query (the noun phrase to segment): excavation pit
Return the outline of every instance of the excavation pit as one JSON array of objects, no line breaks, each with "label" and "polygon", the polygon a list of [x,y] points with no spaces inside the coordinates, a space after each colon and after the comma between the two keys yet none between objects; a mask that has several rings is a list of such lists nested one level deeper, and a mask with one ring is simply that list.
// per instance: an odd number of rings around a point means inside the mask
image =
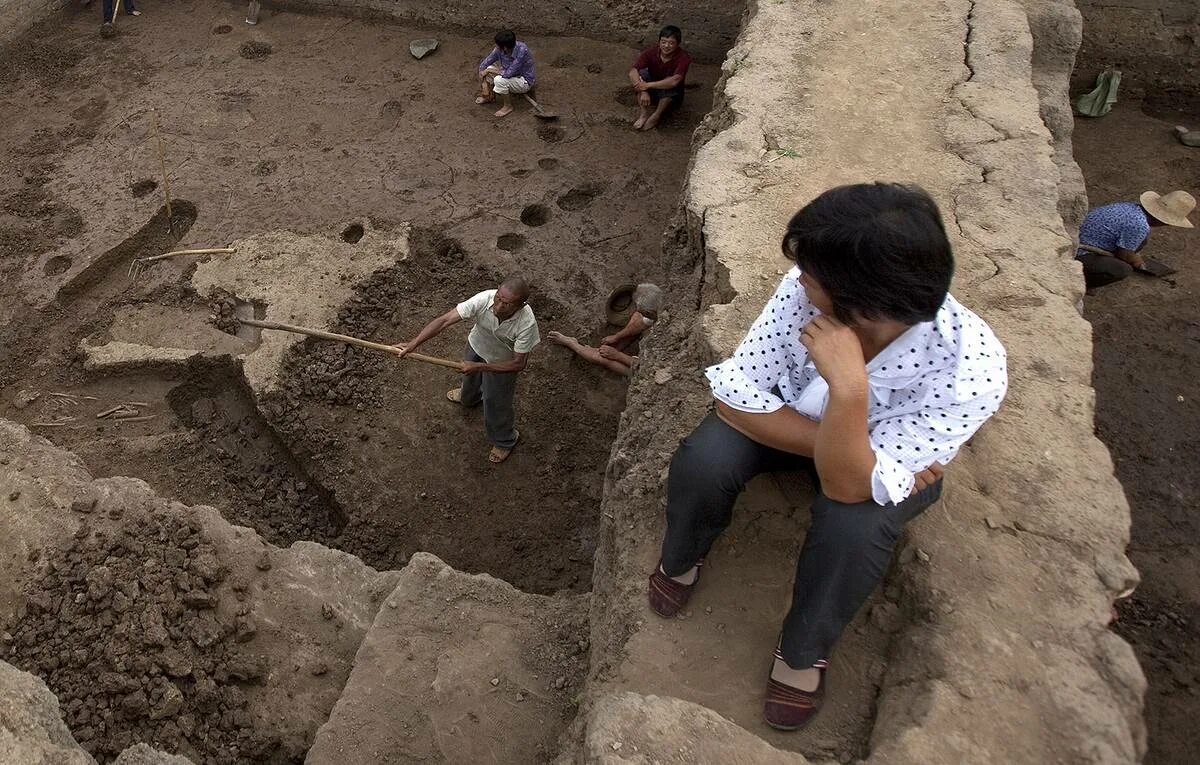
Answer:
[{"label": "excavation pit", "polygon": [[[726,67],[695,64],[690,84],[718,82],[716,111],[701,87],[654,133],[635,134],[624,77],[636,48],[573,38],[525,37],[539,57],[539,94],[561,114],[556,126],[535,123],[523,102],[502,122],[450,85],[490,47],[491,28],[467,38],[442,35],[439,55],[417,62],[403,55],[404,42],[430,33],[371,21],[277,14],[270,21],[271,55],[246,61],[233,37],[211,37],[212,9],[187,0],[156,10],[157,35],[130,24],[109,46],[87,45],[95,25],[72,22],[37,30],[38,51],[70,51],[75,60],[15,56],[2,97],[19,119],[0,125],[0,200],[28,184],[53,197],[30,218],[0,220],[7,258],[0,288],[0,413],[79,456],[77,461],[2,423],[2,471],[23,511],[50,490],[52,501],[8,542],[49,551],[67,538],[94,539],[114,517],[72,510],[80,490],[118,488],[131,495],[125,514],[147,503],[205,524],[240,575],[221,594],[227,608],[275,608],[258,631],[288,627],[263,649],[272,670],[244,688],[254,733],[281,731],[278,761],[302,759],[319,724],[336,752],[355,725],[410,732],[405,752],[478,762],[515,741],[537,745],[510,760],[587,759],[634,752],[666,761],[694,743],[783,758],[763,742],[822,761],[876,756],[899,762],[1088,760],[1088,753],[1136,754],[1136,678],[1104,624],[1111,592],[1128,577],[1118,543],[1121,508],[1106,500],[1103,452],[1054,464],[1073,496],[1035,494],[1007,451],[1029,418],[1065,440],[1029,453],[1071,456],[1092,438],[1071,285],[1053,257],[1061,243],[1047,148],[1029,81],[1030,40],[1024,12],[1014,3],[844,9],[827,3],[759,4]],[[703,609],[663,623],[645,613],[645,575],[656,559],[665,471],[671,453],[710,401],[698,370],[731,349],[779,277],[778,228],[800,201],[834,182],[899,174],[933,189],[960,252],[961,297],[1007,330],[1013,368],[1023,372],[1007,412],[956,461],[950,493],[903,541],[894,571],[832,655],[833,702],[808,731],[784,736],[760,722],[760,677],[786,606],[788,577],[814,487],[792,475],[754,482],[714,557]],[[541,326],[599,341],[605,297],[615,284],[649,281],[664,285],[669,300],[629,384],[547,344],[536,349],[517,389],[522,442],[503,466],[489,466],[478,411],[457,409],[444,395],[460,381],[452,370],[268,330],[250,343],[214,326],[255,305],[268,317],[392,344],[513,272],[529,276]],[[1030,291],[1056,316],[1067,407],[1045,409],[1027,335]],[[177,210],[170,227],[157,197],[120,193],[159,168],[146,143],[149,108],[157,106]],[[131,280],[130,260],[188,247],[238,246],[226,269],[215,259],[171,258]],[[172,67],[138,69],[138,87],[108,89],[91,75],[140,56]],[[535,199],[547,214],[519,250],[496,247]],[[249,742],[236,754],[168,740],[199,761],[272,760]],[[884,136],[856,109],[860,82],[876,90],[864,99],[903,118]],[[94,749],[104,759],[143,732],[123,718]],[[466,327],[455,326],[422,350],[461,359]],[[1021,245],[995,274],[986,232]],[[715,62],[712,30],[685,24],[689,40]],[[703,6],[699,16],[730,31],[739,12]],[[113,668],[131,711],[142,709],[126,667]],[[37,564],[19,547],[13,577],[0,577],[0,592]],[[55,256],[74,257],[71,270],[47,277],[39,266]],[[597,181],[611,192],[584,200],[569,193]],[[4,629],[23,627],[5,590]],[[365,228],[356,245],[339,235],[355,219]],[[984,642],[1013,660],[981,663]],[[462,751],[462,720],[482,722]],[[146,695],[158,703],[170,690],[150,679]],[[62,683],[31,654],[23,666]],[[1023,215],[987,216],[1014,199]],[[572,6],[598,23],[620,15]],[[43,106],[50,100],[88,105],[70,111]],[[608,32],[630,42],[653,30]],[[229,25],[242,29],[240,9],[225,9]],[[67,481],[34,474],[50,463]],[[669,721],[675,736],[646,722]]]},{"label": "excavation pit", "polygon": [[[21,73],[3,96],[25,102],[47,86],[90,107],[75,113],[51,110],[0,126],[0,141],[39,156],[35,200],[22,167],[0,177],[0,198],[20,207],[23,227],[56,232],[34,248],[12,250],[2,293],[1,413],[78,455],[92,475],[141,478],[165,499],[209,507],[281,548],[317,542],[383,571],[402,569],[418,551],[434,554],[461,572],[489,574],[536,598],[555,598],[553,614],[591,589],[605,467],[628,383],[549,344],[539,345],[517,388],[517,421],[523,441],[504,465],[489,465],[480,411],[456,408],[444,395],[461,381],[454,371],[328,342],[249,327],[240,318],[290,321],[390,344],[410,337],[427,321],[516,272],[534,283],[531,303],[542,327],[600,339],[604,295],[630,272],[666,284],[670,261],[654,254],[676,201],[649,189],[678,187],[688,160],[689,132],[664,129],[655,146],[633,143],[625,130],[564,116],[553,158],[524,113],[498,123],[465,92],[448,89],[460,57],[487,53],[480,40],[441,36],[442,54],[418,62],[395,58],[379,38],[408,40],[408,30],[374,22],[339,21],[339,44],[355,52],[355,88],[309,44],[331,21],[318,16],[275,16],[269,56],[257,45],[244,60],[237,40],[188,3],[160,9],[160,34],[138,39],[146,56],[166,58],[202,35],[213,42],[212,57],[187,58],[179,68],[146,69],[147,88],[111,93],[85,72],[112,54],[84,45],[79,65]],[[547,746],[567,722],[586,667],[586,632],[575,605],[545,636],[555,649],[530,644],[536,673],[558,667],[537,691]],[[548,57],[583,48],[580,64],[547,72],[540,87],[563,114],[584,114],[608,87],[586,70],[588,60],[620,72],[636,52],[626,45],[540,37],[530,43]],[[212,737],[218,748],[253,731],[295,757],[329,715],[357,646],[341,645],[341,670],[300,672],[320,693],[285,713],[292,738],[263,721]],[[126,156],[141,156],[150,106],[155,106],[171,178],[172,220],[162,207],[155,155],[131,177]],[[597,176],[629,191],[595,199],[569,223],[552,214],[553,199]],[[84,741],[101,758],[154,730],[122,722]],[[57,25],[39,34],[39,46],[72,49],[95,29]],[[447,359],[463,358],[467,326],[457,326],[421,350]],[[204,247],[236,247],[236,253],[168,258],[131,276],[135,259]],[[501,202],[494,197],[495,177],[519,178],[525,200]],[[75,680],[40,669],[41,655],[21,659],[75,701]],[[73,228],[61,225],[70,209],[99,211],[101,198],[117,205]],[[165,735],[160,742],[196,758],[215,750]],[[605,238],[603,232],[634,232],[590,247],[586,263],[574,256],[582,242]],[[230,193],[217,174],[255,187],[255,194]],[[709,105],[699,96],[687,116],[695,124]],[[232,694],[256,695],[258,686],[234,680]],[[108,143],[73,140],[81,131],[106,137]],[[457,150],[464,129],[479,152]],[[195,102],[198,76],[215,83]],[[35,321],[15,308],[33,300]],[[186,718],[194,688],[183,682]],[[123,190],[118,201],[92,183]],[[390,140],[377,140],[382,119]],[[39,390],[32,403],[16,394]],[[132,119],[138,136],[119,127]],[[354,631],[330,632],[350,642]]]}]

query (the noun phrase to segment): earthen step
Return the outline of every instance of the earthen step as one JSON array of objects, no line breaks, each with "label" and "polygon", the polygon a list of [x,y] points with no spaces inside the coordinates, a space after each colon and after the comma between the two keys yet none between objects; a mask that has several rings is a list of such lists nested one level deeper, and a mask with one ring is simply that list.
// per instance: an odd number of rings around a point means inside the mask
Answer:
[{"label": "earthen step", "polygon": [[474,763],[529,763],[549,760],[558,750],[557,739],[574,716],[574,697],[580,692],[586,656],[586,599],[581,596],[542,596],[526,594],[491,576],[459,573],[428,553],[417,553],[402,572],[395,589],[385,601],[358,652],[350,678],[327,723],[321,727],[306,760],[309,765],[375,764],[426,761]]}]

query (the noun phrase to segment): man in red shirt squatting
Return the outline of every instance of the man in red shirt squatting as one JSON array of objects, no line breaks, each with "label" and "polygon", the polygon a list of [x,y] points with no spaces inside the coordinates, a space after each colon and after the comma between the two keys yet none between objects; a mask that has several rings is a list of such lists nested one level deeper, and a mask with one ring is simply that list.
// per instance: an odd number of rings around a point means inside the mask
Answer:
[{"label": "man in red shirt squatting", "polygon": [[686,74],[691,62],[689,55],[681,48],[681,30],[675,26],[668,25],[661,30],[657,45],[644,50],[636,60],[629,72],[629,78],[638,97],[639,114],[633,125],[634,129],[653,130],[667,111],[676,108],[683,100]]}]

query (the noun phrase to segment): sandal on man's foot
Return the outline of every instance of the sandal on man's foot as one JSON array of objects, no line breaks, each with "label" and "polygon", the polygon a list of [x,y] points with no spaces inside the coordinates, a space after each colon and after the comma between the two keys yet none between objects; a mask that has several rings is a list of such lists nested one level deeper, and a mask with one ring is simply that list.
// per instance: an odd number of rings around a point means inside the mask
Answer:
[{"label": "sandal on man's foot", "polygon": [[491,447],[488,456],[488,460],[493,464],[498,464],[504,462],[511,454],[517,443],[520,439],[520,434],[518,430],[514,429],[515,440],[513,446],[506,448],[495,446]]},{"label": "sandal on man's foot", "polygon": [[[764,720],[773,728],[784,731],[793,731],[801,728],[808,724],[821,708],[825,693],[825,678],[827,663],[824,659],[812,666],[819,671],[820,678],[816,689],[812,691],[805,691],[772,679],[769,674],[763,713]],[[782,661],[782,654],[777,650],[774,657]]]},{"label": "sandal on man's foot", "polygon": [[699,569],[704,563],[702,558],[696,565],[697,569],[696,578],[691,584],[682,584],[664,573],[660,562],[649,577],[648,592],[648,598],[650,607],[655,613],[664,618],[674,618],[682,608],[686,605],[699,578]]},{"label": "sandal on man's foot", "polygon": [[450,390],[446,392],[445,396],[447,400],[457,403],[461,403],[461,388],[456,388]]}]

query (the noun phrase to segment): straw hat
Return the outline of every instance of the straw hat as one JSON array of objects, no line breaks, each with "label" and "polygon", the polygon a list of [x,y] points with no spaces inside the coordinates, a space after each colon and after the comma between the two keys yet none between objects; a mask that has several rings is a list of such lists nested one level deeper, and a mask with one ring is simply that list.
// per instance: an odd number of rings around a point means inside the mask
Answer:
[{"label": "straw hat", "polygon": [[606,301],[605,313],[607,322],[612,325],[619,326],[627,323],[634,309],[634,294],[637,289],[637,284],[627,283],[619,286],[612,290]]},{"label": "straw hat", "polygon": [[1146,191],[1140,197],[1140,203],[1145,210],[1156,219],[1168,225],[1185,228],[1193,228],[1193,223],[1186,217],[1196,208],[1196,199],[1186,191],[1178,190],[1162,195],[1152,191]]}]

